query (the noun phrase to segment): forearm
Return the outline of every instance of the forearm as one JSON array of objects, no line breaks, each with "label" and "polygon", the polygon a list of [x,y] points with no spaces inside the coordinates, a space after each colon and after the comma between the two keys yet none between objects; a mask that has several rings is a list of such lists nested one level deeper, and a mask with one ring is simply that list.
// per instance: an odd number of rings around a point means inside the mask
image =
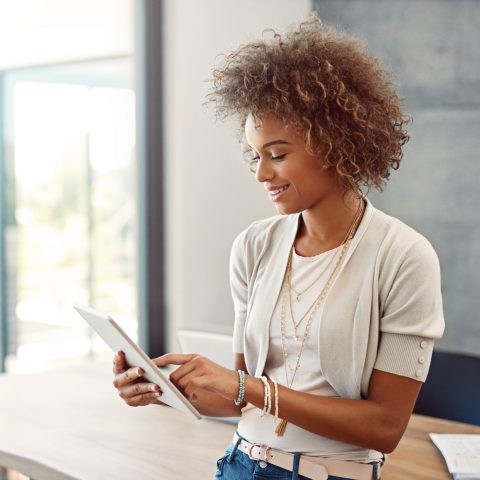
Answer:
[{"label": "forearm", "polygon": [[[279,401],[279,417],[308,431],[330,438],[367,448],[388,452],[394,449],[398,440],[398,428],[391,419],[395,419],[395,412],[389,412],[387,416],[383,406],[372,400],[353,400],[334,397],[319,396],[296,391],[279,385],[278,389]],[[264,388],[262,382],[254,377],[246,376],[246,393],[245,400],[262,409],[264,405]],[[272,414],[274,410],[272,405]]]}]

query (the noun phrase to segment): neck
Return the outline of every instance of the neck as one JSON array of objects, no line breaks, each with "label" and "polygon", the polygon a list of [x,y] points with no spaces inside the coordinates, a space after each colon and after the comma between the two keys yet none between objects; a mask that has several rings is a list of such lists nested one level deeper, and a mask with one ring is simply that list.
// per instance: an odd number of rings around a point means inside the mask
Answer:
[{"label": "neck", "polygon": [[[345,194],[341,193],[327,197],[313,208],[303,211],[301,216],[301,220],[295,243],[296,250],[300,255],[309,256],[315,255],[339,246],[353,222],[358,211],[362,212],[363,205],[363,201],[356,192],[350,191]],[[357,227],[360,222],[361,218],[357,219]]]}]

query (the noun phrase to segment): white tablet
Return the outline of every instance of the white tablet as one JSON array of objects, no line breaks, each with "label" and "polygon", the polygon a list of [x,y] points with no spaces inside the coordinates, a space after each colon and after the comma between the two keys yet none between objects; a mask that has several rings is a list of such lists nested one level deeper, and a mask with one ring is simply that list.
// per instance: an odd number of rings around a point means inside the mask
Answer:
[{"label": "white tablet", "polygon": [[162,391],[161,401],[181,411],[189,414],[198,419],[203,418],[192,404],[183,395],[178,389],[160,369],[153,362],[139,346],[135,344],[114,320],[110,316],[102,314],[89,307],[77,304],[74,304],[75,309],[111,348],[115,352],[120,351],[124,351],[127,364],[133,367],[140,367],[145,372],[143,376],[148,381],[158,385]]}]

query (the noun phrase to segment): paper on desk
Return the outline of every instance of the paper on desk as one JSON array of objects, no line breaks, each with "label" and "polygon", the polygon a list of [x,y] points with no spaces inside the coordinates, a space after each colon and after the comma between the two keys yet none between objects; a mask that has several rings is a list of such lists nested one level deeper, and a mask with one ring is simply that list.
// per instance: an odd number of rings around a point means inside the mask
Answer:
[{"label": "paper on desk", "polygon": [[430,433],[430,437],[445,458],[449,472],[453,475],[455,479],[480,479],[480,435],[476,434],[440,434]]}]

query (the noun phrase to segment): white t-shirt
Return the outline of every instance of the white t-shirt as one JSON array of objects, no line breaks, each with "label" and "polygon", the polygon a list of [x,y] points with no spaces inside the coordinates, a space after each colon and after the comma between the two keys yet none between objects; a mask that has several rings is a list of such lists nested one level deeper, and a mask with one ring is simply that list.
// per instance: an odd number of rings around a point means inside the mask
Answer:
[{"label": "white t-shirt", "polygon": [[[249,441],[285,451],[300,452],[308,455],[325,456],[338,459],[365,462],[382,459],[382,453],[324,437],[303,429],[289,423],[283,436],[276,436],[272,416],[261,417],[261,410],[250,403],[242,411],[242,416],[237,431]],[[296,292],[303,292],[298,303],[293,293],[290,301],[296,324],[313,303],[323,288],[330,274],[342,247],[338,247],[313,257],[302,257],[293,252],[292,259],[292,276],[291,283]],[[313,315],[309,334],[300,359],[300,366],[295,375],[291,389],[321,396],[339,397],[337,393],[324,377],[320,369],[319,344],[319,330],[323,309],[323,302]],[[265,373],[270,379],[274,379],[280,384],[289,386],[292,378],[293,371],[287,366],[289,382],[287,383],[282,349],[281,328],[281,311],[284,300],[282,292],[277,301],[270,326],[269,346],[265,369]],[[297,341],[294,337],[295,332],[287,296],[285,312],[285,343],[290,366],[294,369],[301,343],[310,314],[306,315],[296,329]]]}]

